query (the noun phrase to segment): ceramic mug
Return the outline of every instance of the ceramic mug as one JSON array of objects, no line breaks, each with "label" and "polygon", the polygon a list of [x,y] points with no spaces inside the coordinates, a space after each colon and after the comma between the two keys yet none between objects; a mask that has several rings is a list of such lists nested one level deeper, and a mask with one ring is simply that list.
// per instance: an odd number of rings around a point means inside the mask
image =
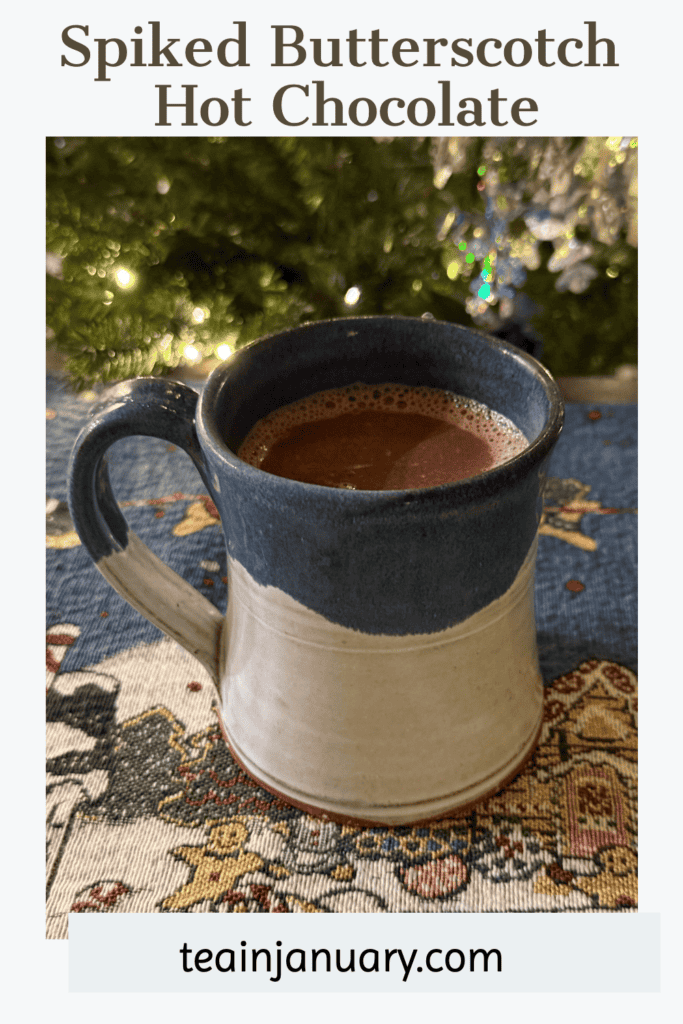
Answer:
[{"label": "ceramic mug", "polygon": [[[240,349],[212,373],[201,395],[180,383],[147,377],[125,382],[105,392],[75,444],[70,467],[70,508],[75,527],[101,573],[131,605],[197,657],[211,675],[219,695],[223,732],[235,758],[259,784],[292,804],[335,820],[394,825],[435,819],[493,793],[517,773],[537,743],[542,718],[542,691],[535,636],[533,580],[544,471],[562,426],[563,407],[559,389],[547,371],[531,357],[480,332],[433,320],[377,316],[316,322],[261,339]],[[436,387],[476,399],[510,418],[525,433],[529,447],[506,463],[461,482],[416,490],[368,491],[329,488],[275,476],[242,462],[234,453],[255,422],[277,408],[324,389],[341,387],[359,381]],[[162,562],[128,528],[109,486],[105,452],[115,440],[134,434],[153,435],[183,448],[190,456],[218,510],[227,543],[228,602],[225,615]]]}]

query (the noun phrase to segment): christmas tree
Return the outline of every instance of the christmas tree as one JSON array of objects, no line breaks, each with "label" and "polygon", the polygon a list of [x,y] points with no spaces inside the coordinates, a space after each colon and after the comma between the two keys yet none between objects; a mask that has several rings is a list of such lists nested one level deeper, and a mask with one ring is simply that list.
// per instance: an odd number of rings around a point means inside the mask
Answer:
[{"label": "christmas tree", "polygon": [[632,138],[173,138],[48,139],[47,146],[47,343],[66,357],[65,368],[76,388],[139,375],[161,374],[200,360],[219,360],[251,339],[307,321],[348,315],[391,314],[431,317],[484,328],[535,352],[556,375],[602,373],[636,360],[637,142]]}]

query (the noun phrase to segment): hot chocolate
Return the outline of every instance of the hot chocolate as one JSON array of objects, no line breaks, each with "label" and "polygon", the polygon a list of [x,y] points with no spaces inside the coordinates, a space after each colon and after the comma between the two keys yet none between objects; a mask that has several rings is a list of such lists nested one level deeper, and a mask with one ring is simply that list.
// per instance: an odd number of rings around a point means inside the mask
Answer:
[{"label": "hot chocolate", "polygon": [[474,476],[514,457],[529,445],[525,437],[510,420],[478,402],[437,388],[407,386],[393,383],[374,385],[358,383],[346,387],[322,391],[274,411],[256,423],[236,453],[242,460],[269,473],[309,483],[356,490],[392,490],[430,487]]}]

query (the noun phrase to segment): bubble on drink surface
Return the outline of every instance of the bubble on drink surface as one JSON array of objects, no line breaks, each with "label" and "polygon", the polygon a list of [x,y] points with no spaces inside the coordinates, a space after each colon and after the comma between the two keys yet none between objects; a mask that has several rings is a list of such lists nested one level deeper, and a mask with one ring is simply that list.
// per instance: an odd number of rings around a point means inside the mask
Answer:
[{"label": "bubble on drink surface", "polygon": [[324,390],[273,411],[255,424],[239,447],[238,456],[244,461],[258,468],[265,459],[273,445],[291,429],[308,422],[334,418],[343,414],[372,410],[398,414],[407,413],[419,414],[459,426],[488,443],[494,464],[498,465],[521,453],[528,445],[527,439],[515,424],[502,414],[475,400],[437,388],[386,383],[374,385],[358,382],[341,388]]}]

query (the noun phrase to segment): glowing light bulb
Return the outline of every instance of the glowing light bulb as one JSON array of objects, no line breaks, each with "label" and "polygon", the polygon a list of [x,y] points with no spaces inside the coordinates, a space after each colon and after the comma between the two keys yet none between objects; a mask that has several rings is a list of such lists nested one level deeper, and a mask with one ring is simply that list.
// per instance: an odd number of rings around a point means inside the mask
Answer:
[{"label": "glowing light bulb", "polygon": [[191,362],[196,362],[200,357],[200,353],[198,349],[193,345],[190,344],[185,346],[183,353],[184,358],[185,358]]},{"label": "glowing light bulb", "polygon": [[197,307],[192,311],[192,317],[195,323],[202,323],[206,316],[205,312],[201,308]]},{"label": "glowing light bulb", "polygon": [[353,306],[357,304],[360,299],[361,295],[360,289],[356,286],[352,286],[346,293],[344,297],[344,301],[347,306]]},{"label": "glowing light bulb", "polygon": [[219,345],[216,349],[216,355],[220,360],[224,360],[228,358],[232,353],[232,348],[228,343],[224,343]]},{"label": "glowing light bulb", "polygon": [[123,288],[131,287],[134,282],[134,275],[124,268],[118,268],[115,273],[116,280],[119,286]]}]

